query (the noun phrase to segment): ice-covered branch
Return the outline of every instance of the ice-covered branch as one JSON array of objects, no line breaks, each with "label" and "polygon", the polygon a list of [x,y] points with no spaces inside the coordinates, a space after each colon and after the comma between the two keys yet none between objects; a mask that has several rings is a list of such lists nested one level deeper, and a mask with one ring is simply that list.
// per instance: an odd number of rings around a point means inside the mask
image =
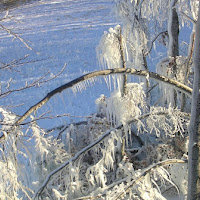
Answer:
[{"label": "ice-covered branch", "polygon": [[[76,153],[76,155],[72,158],[68,160],[64,163],[58,168],[57,168],[54,170],[49,174],[44,182],[37,192],[36,191],[34,198],[32,199],[37,199],[42,193],[45,188],[53,175],[54,175],[68,165],[72,162],[74,162],[76,160],[82,155],[86,152],[88,151],[97,144],[99,143],[111,133],[111,132],[115,129],[111,130],[102,135],[99,139],[87,146],[80,151]],[[124,126],[122,125],[121,125],[116,128],[116,129],[120,129]]]},{"label": "ice-covered branch", "polygon": [[[136,179],[132,180],[132,181],[129,186],[125,189],[125,191],[117,196],[116,200],[121,199],[123,195],[129,191],[134,184],[135,184],[139,181],[144,178],[144,176],[151,172],[154,169],[158,167],[160,167],[172,164],[183,164],[187,162],[188,161],[177,159],[167,159],[169,160],[162,161],[154,164],[145,169],[144,170]],[[91,200],[101,198],[104,194],[105,196],[105,192],[109,189],[124,182],[127,182],[130,178],[131,177],[126,177],[124,178],[119,180],[109,185],[104,188],[104,192],[100,194],[97,196],[86,196],[75,199],[78,200],[84,200],[89,199]]]},{"label": "ice-covered branch", "polygon": [[190,21],[195,25],[196,24],[196,20],[187,15],[186,13],[182,12],[181,13],[184,17]]},{"label": "ice-covered branch", "polygon": [[[92,78],[100,76],[105,76],[115,74],[125,74],[134,75],[138,76],[149,77],[158,81],[163,82],[172,86],[186,94],[186,95],[191,96],[192,92],[191,88],[175,80],[169,78],[165,76],[160,75],[156,73],[142,70],[138,70],[131,68],[125,68],[127,69],[121,68],[116,68],[118,69],[114,69],[102,70],[93,72],[86,74],[63,85],[57,88],[50,92],[40,101],[34,105],[22,116],[17,120],[16,124],[19,125],[26,119],[30,116],[31,113],[37,110],[41,107],[47,102],[55,95],[62,92],[64,90],[70,88],[75,85],[81,82],[89,79]],[[0,142],[1,142],[6,138],[3,134],[0,138]]]},{"label": "ice-covered branch", "polygon": [[172,164],[183,164],[187,162],[186,160],[176,159],[170,159],[166,160],[153,164],[147,168],[144,169],[144,170],[136,179],[132,180],[132,181],[127,187],[126,189],[125,187],[125,191],[119,195],[118,196],[116,199],[121,199],[122,196],[130,190],[133,185],[139,181],[146,175],[151,172],[151,170],[155,169],[155,168],[164,166]]}]

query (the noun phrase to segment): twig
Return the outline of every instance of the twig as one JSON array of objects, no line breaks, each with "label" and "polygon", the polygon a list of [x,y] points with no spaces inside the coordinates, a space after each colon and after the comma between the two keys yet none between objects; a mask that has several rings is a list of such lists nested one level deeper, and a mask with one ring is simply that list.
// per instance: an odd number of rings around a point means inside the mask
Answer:
[{"label": "twig", "polygon": [[29,57],[28,53],[27,55],[24,55],[24,57],[20,58],[17,60],[15,59],[9,63],[5,63],[1,62],[2,63],[2,67],[1,65],[0,69],[10,69],[10,70],[15,67],[21,66],[26,64],[30,64],[31,62],[31,64],[37,62],[46,60],[48,58],[43,59],[33,60],[22,62],[23,61],[27,58]]},{"label": "twig", "polygon": [[12,31],[1,24],[0,23],[0,27],[11,35],[12,35],[16,38],[20,40],[29,50],[34,50],[24,41],[25,40],[16,34],[17,33],[12,32]]},{"label": "twig", "polygon": [[46,119],[53,119],[63,117],[67,117],[82,118],[93,118],[90,116],[78,116],[67,114],[60,114],[62,115],[58,115],[52,116],[54,115],[41,117],[35,118],[35,119],[28,122],[22,123],[19,125],[26,125],[32,123],[32,122]]},{"label": "twig", "polygon": [[195,25],[197,21],[193,19],[185,13],[183,12],[180,13],[184,16],[184,17],[190,21]]},{"label": "twig", "polygon": [[23,87],[16,89],[5,91],[7,92],[0,93],[0,98],[2,98],[14,92],[18,92],[29,88],[37,86],[41,84],[43,84],[52,80],[56,78],[65,70],[66,66],[66,63],[59,73],[48,79],[44,80],[43,79],[50,73],[48,72],[44,75],[38,79],[34,81],[30,84],[26,85]]},{"label": "twig", "polygon": [[[61,129],[56,138],[58,140],[63,132],[68,128],[69,128],[70,125],[65,125],[67,126],[63,126],[62,131]],[[87,125],[88,123],[88,121],[80,121],[82,122],[73,123],[73,125],[77,126],[80,125],[84,125],[82,124]]]},{"label": "twig", "polygon": [[155,87],[159,85],[157,82],[156,84],[151,87],[147,92],[148,95]]},{"label": "twig", "polygon": [[150,47],[148,51],[148,52],[145,53],[145,56],[149,55],[153,47],[153,44],[157,39],[160,35],[164,34],[168,34],[168,31],[165,31],[158,33],[151,42]]}]

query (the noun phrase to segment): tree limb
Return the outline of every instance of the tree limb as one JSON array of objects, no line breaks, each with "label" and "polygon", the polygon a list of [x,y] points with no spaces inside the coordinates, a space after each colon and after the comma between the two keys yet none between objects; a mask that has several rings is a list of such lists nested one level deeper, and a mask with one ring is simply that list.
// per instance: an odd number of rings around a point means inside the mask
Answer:
[{"label": "tree limb", "polygon": [[[125,68],[127,69],[121,68],[117,68],[115,69],[110,69],[97,71],[86,74],[63,85],[55,89],[50,92],[40,101],[34,105],[24,113],[24,115],[19,118],[16,122],[15,125],[19,125],[31,115],[31,113],[37,110],[41,107],[47,102],[55,95],[58,93],[60,93],[64,90],[70,88],[79,83],[88,79],[100,76],[105,76],[113,74],[125,74],[141,76],[145,77],[149,77],[158,81],[163,82],[172,86],[181,91],[187,95],[191,97],[192,92],[191,88],[175,80],[169,78],[165,76],[160,75],[156,73],[142,70],[138,70],[131,68]],[[5,139],[5,135],[0,136],[0,143]]]}]

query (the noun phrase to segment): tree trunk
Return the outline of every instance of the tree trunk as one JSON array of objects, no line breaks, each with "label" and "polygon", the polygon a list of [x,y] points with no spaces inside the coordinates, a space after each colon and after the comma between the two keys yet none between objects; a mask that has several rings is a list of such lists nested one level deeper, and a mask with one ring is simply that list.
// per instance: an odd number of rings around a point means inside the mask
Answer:
[{"label": "tree trunk", "polygon": [[178,0],[171,0],[170,6],[168,27],[169,41],[168,55],[171,57],[175,57],[179,55],[179,44],[178,40],[179,34],[179,23],[178,14],[177,14],[175,6]]},{"label": "tree trunk", "polygon": [[192,99],[191,118],[189,128],[189,149],[188,180],[188,200],[195,200],[200,199],[200,153],[199,155],[200,149],[200,8],[199,9],[197,22],[196,27],[196,31],[194,55],[194,77],[193,90]]},{"label": "tree trunk", "polygon": [[[177,69],[176,62],[176,56],[180,55],[179,54],[179,44],[178,40],[179,34],[179,23],[178,14],[177,14],[175,6],[178,0],[171,0],[169,9],[169,14],[168,29],[169,39],[168,56],[174,58],[174,60],[171,67],[172,69],[172,77],[170,78],[176,78]],[[173,107],[176,107],[177,105],[177,95],[176,90],[173,90],[173,102],[171,102]]]}]

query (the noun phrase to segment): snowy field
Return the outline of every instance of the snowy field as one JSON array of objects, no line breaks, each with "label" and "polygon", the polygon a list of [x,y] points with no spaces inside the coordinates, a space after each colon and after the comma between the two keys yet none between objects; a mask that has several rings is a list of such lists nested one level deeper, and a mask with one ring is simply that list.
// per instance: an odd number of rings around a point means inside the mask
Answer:
[{"label": "snowy field", "polygon": [[[96,47],[104,31],[117,24],[112,12],[113,2],[109,0],[42,0],[40,1],[33,1],[8,10],[8,15],[13,20],[7,20],[1,23],[5,27],[21,37],[33,50],[27,49],[23,43],[9,34],[4,30],[0,30],[0,61],[5,64],[29,55],[29,56],[21,62],[29,63],[22,66],[17,66],[16,71],[2,70],[0,77],[2,88],[6,87],[6,81],[12,78],[11,85],[11,89],[14,88],[24,86],[26,81],[30,83],[49,72],[51,73],[50,77],[58,73],[66,63],[67,66],[62,75],[52,81],[35,88],[14,93],[4,98],[0,99],[2,105],[11,106],[18,106],[11,109],[21,116],[29,107],[37,102],[53,89],[89,71],[93,71],[99,68],[96,57]],[[97,83],[93,86],[82,92],[75,95],[71,91],[65,92],[55,97],[42,108],[39,112],[51,112],[52,115],[67,113],[76,116],[85,116],[90,114],[95,111],[95,99],[103,93],[108,94],[104,81]],[[69,117],[60,119],[53,126],[62,123],[67,119],[71,122],[80,118]],[[7,11],[2,11],[1,16],[3,18]]]}]

